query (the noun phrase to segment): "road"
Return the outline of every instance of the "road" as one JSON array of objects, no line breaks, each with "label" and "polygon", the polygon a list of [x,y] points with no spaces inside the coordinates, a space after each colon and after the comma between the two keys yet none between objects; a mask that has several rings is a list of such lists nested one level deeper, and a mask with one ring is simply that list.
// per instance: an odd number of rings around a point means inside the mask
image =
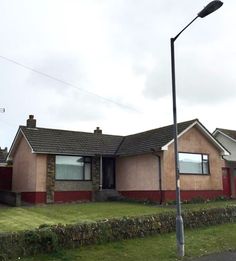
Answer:
[{"label": "road", "polygon": [[205,256],[195,259],[194,259],[190,261],[236,261],[236,252],[223,252],[225,253],[220,253],[207,256]]}]

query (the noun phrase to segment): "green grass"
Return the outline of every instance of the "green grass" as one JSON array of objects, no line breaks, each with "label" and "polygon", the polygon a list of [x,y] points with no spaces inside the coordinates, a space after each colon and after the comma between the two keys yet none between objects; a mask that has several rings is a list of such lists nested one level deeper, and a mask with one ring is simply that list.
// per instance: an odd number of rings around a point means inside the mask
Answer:
[{"label": "green grass", "polygon": [[[171,211],[175,211],[175,206],[168,206],[150,205],[138,203],[120,202],[110,202],[100,203],[95,203],[64,204],[23,207],[8,207],[0,208],[0,232],[8,232],[17,231],[35,228],[42,224],[70,224],[75,223],[92,222],[107,218],[117,218],[125,216],[133,216],[146,215],[166,212]],[[236,201],[221,201],[219,202],[212,202],[200,204],[187,204],[183,205],[183,210],[191,209],[196,210],[203,208],[223,207],[227,205],[236,205]]]},{"label": "green grass", "polygon": [[[22,261],[70,261],[68,260],[79,261],[81,260],[86,261],[100,260],[107,261],[113,260],[114,261],[129,261],[134,260],[141,261],[145,260],[152,261],[170,261],[179,260],[176,255],[176,241],[174,232],[169,234],[166,234],[138,239],[126,240],[107,244],[83,247],[79,249],[67,250],[49,255],[41,255],[36,257],[26,258],[21,258]],[[180,260],[189,260],[191,258],[218,252],[221,252],[229,250],[236,250],[236,223],[232,224],[227,224],[194,230],[187,230],[185,234],[186,248],[186,254],[185,258]]]},{"label": "green grass", "polygon": [[103,219],[108,218],[117,218],[125,216],[132,216],[145,215],[164,212],[170,211],[174,211],[173,207],[172,209],[153,205],[146,205],[138,203],[114,202],[104,202],[106,203],[60,204],[39,206],[29,207],[22,207],[12,208],[14,207],[4,208],[0,209],[0,232],[6,232],[17,231],[35,228],[42,224],[70,224],[75,223],[92,222]]},{"label": "green grass", "polygon": [[219,208],[229,206],[236,206],[236,200],[231,200],[227,201],[220,201],[210,202],[194,204],[184,204],[182,205],[183,210],[189,210],[187,209],[193,210],[197,210],[205,208],[209,209],[210,208]]}]

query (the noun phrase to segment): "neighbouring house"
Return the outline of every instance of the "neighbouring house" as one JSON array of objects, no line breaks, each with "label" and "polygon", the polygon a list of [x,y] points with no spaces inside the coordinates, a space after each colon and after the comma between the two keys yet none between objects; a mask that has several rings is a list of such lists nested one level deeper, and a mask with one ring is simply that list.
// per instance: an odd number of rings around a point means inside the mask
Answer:
[{"label": "neighbouring house", "polygon": [[6,166],[7,164],[7,162],[6,162],[8,151],[6,146],[3,150],[0,146],[0,166]]},{"label": "neighbouring house", "polygon": [[224,195],[228,197],[235,198],[236,198],[236,130],[232,130],[219,128],[215,128],[217,129],[213,132],[213,136],[230,152],[230,155],[224,156],[224,160],[222,168],[222,173],[223,183]]},{"label": "neighbouring house", "polygon": [[[9,152],[8,159],[13,162],[12,190],[21,194],[21,199],[26,202],[33,203],[44,203],[65,202],[85,200],[101,200],[118,192],[125,197],[133,199],[157,201],[161,202],[175,199],[175,174],[173,144],[173,125],[163,127],[128,136],[120,136],[103,134],[101,129],[97,127],[94,133],[72,131],[37,127],[35,118],[31,114],[25,126],[20,126]],[[195,197],[202,197],[211,199],[222,195],[223,192],[221,170],[223,155],[228,155],[228,151],[216,140],[198,120],[194,120],[178,123],[178,135],[181,194],[182,200],[188,200]]]}]

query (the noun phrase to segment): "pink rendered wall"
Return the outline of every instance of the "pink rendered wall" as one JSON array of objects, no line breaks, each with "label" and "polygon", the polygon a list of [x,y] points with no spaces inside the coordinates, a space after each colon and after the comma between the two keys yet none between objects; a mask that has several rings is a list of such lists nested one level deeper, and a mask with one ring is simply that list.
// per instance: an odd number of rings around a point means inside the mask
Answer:
[{"label": "pink rendered wall", "polygon": [[158,158],[151,154],[145,154],[147,155],[142,155],[125,157],[121,157],[116,159],[116,188],[118,191],[137,190],[159,190],[158,164]]},{"label": "pink rendered wall", "polygon": [[42,192],[46,191],[46,182],[47,160],[47,155],[34,154],[31,152],[31,148],[23,136],[13,158],[13,165],[12,186],[12,190],[18,192]]},{"label": "pink rendered wall", "polygon": [[[200,153],[209,154],[210,175],[180,175],[180,182],[181,190],[222,190],[222,166],[223,162],[219,151],[197,128],[198,127],[193,127],[179,138],[178,143],[180,153],[181,152],[185,152]],[[163,166],[164,170],[163,177],[163,190],[175,190],[175,171],[173,147],[173,142],[164,153],[163,158]]]},{"label": "pink rendered wall", "polygon": [[16,192],[29,191],[35,191],[36,187],[36,154],[32,154],[29,146],[26,140],[22,137],[15,154],[13,158],[13,167],[12,186],[12,190]]}]

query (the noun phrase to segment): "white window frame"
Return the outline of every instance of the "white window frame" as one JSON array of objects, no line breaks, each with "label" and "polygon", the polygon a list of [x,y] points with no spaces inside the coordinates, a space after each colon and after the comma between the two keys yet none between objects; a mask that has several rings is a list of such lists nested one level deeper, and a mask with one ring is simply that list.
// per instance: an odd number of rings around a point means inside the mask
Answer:
[{"label": "white window frame", "polygon": [[[55,158],[55,179],[59,181],[91,181],[92,177],[92,162],[91,157],[78,156],[56,155]],[[68,163],[71,159],[73,161],[77,161],[79,160],[81,162],[83,170],[82,171],[82,177],[80,177],[74,178],[76,177],[76,173],[74,171],[73,175],[67,178],[68,177],[63,177],[63,178],[58,174],[59,170],[57,167],[58,165],[62,165],[66,166],[66,164],[61,164],[59,163],[67,160],[68,158]],[[73,164],[71,165],[78,166],[77,164]],[[88,169],[89,173],[86,172]],[[69,164],[68,167],[69,169]]]}]

